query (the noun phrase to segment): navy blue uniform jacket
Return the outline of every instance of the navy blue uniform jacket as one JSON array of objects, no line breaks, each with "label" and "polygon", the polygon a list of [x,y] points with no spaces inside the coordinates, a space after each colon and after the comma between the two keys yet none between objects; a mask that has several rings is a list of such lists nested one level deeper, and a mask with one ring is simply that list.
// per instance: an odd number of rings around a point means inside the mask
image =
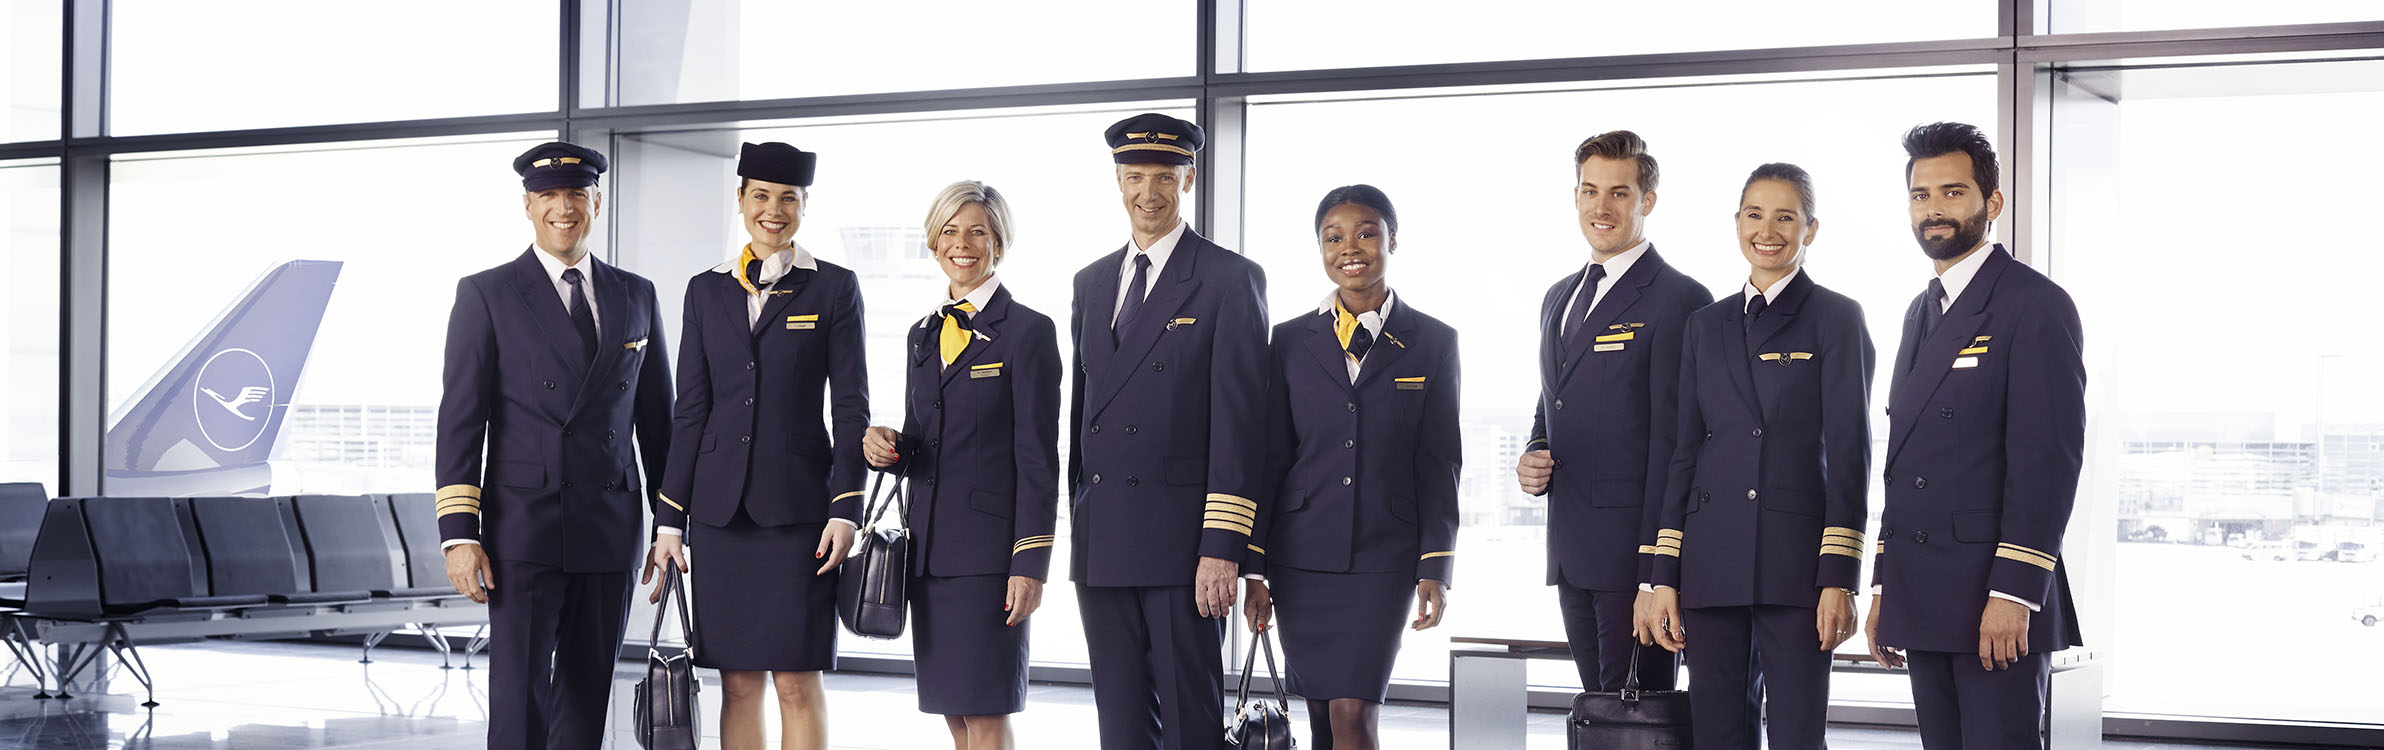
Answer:
[{"label": "navy blue uniform jacket", "polygon": [[1273,328],[1270,438],[1266,453],[1270,488],[1252,562],[1259,571],[1265,563],[1326,572],[1413,571],[1417,579],[1450,583],[1459,518],[1458,482],[1462,456],[1459,432],[1459,363],[1456,330],[1408,305],[1397,304],[1384,320],[1383,333],[1369,350],[1356,385],[1351,384],[1333,313],[1307,314]]},{"label": "navy blue uniform jacket", "polygon": [[1773,605],[1814,608],[1819,587],[1856,588],[1860,579],[1865,533],[1870,450],[1868,396],[1875,355],[1859,303],[1814,283],[1809,272],[1799,272],[1747,329],[1743,295],[1730,295],[1692,314],[1684,340],[1678,429],[1657,536],[1646,542],[1655,556],[1651,583],[1677,587],[1686,607]]},{"label": "navy blue uniform jacket", "polygon": [[1200,556],[1243,562],[1256,519],[1261,477],[1267,354],[1263,273],[1256,264],[1186,229],[1134,321],[1111,337],[1110,324],[1129,247],[1104,255],[1075,276],[1071,326],[1078,368],[1071,387],[1072,580],[1092,586],[1190,586]]},{"label": "navy blue uniform jacket", "polygon": [[512,262],[462,278],[448,322],[436,443],[439,523],[443,540],[479,540],[492,559],[551,565],[576,574],[627,571],[639,560],[644,496],[638,470],[641,453],[647,479],[660,478],[670,443],[671,388],[656,298],[650,281],[589,257],[584,262],[594,284],[600,327],[595,358],[587,361],[569,315],[532,247]]},{"label": "navy blue uniform jacket", "polygon": [[1878,635],[1885,645],[1916,650],[1969,653],[1978,649],[1979,622],[1990,591],[2004,592],[2042,605],[2030,619],[2029,652],[2048,653],[2082,643],[2060,550],[2080,477],[2085,422],[2082,329],[2074,303],[2064,290],[1996,245],[1929,337],[1918,336],[1924,295],[1914,300],[1906,316],[1888,411],[1891,430],[1884,462],[1885,502],[1873,581],[1885,588]]},{"label": "navy blue uniform jacket", "polygon": [[[823,522],[832,517],[858,522],[865,469],[859,446],[869,421],[863,349],[863,309],[857,277],[850,270],[819,260],[816,271],[792,266],[769,290],[757,326],[748,326],[747,294],[725,265],[696,275],[688,283],[678,367],[678,404],[667,471],[654,511],[657,524],[685,528],[689,517],[712,526],[728,526],[740,506],[757,525],[771,527]],[[823,411],[832,415],[832,433],[822,424]]]},{"label": "navy blue uniform jacket", "polygon": [[898,464],[889,468],[910,478],[910,513],[906,522],[914,538],[914,572],[932,576],[1006,575],[1046,578],[1053,546],[1059,469],[1057,452],[1062,368],[1053,320],[1015,301],[1007,287],[1001,287],[972,319],[975,335],[951,365],[942,365],[940,354],[941,315],[929,314],[910,331],[906,407]]},{"label": "navy blue uniform jacket", "polygon": [[1653,554],[1640,554],[1642,540],[1652,538],[1674,444],[1682,333],[1689,314],[1715,300],[1707,288],[1671,267],[1652,247],[1613,285],[1589,315],[1586,334],[1597,338],[1567,352],[1559,324],[1583,276],[1579,271],[1552,285],[1544,297],[1540,320],[1542,389],[1527,450],[1547,449],[1556,463],[1547,494],[1549,547],[1547,582],[1600,591],[1628,591],[1650,576]]}]

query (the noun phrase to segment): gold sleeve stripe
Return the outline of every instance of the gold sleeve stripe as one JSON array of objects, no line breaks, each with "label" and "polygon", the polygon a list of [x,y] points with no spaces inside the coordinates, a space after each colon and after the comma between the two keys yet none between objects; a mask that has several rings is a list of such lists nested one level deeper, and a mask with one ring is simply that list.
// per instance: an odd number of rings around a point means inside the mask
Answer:
[{"label": "gold sleeve stripe", "polygon": [[2000,543],[1999,547],[2004,550],[2008,550],[2032,555],[2043,559],[2049,562],[2057,560],[2057,557],[2038,550],[2019,545],[2008,543]]},{"label": "gold sleeve stripe", "polygon": [[1544,439],[1536,439],[1527,443],[1527,450],[1531,449],[1534,446],[1541,446],[1547,444],[1548,440]]},{"label": "gold sleeve stripe", "polygon": [[1247,536],[1252,533],[1252,527],[1248,524],[1234,521],[1211,519],[1204,522],[1203,529],[1221,529],[1236,532]]},{"label": "gold sleeve stripe", "polygon": [[1653,545],[1641,545],[1638,549],[1638,554],[1654,554],[1657,548]]},{"label": "gold sleeve stripe", "polygon": [[440,499],[445,499],[451,497],[468,497],[476,499],[481,498],[481,491],[479,487],[467,484],[455,484],[442,487],[435,494]]},{"label": "gold sleeve stripe", "polygon": [[1824,529],[1824,536],[1841,536],[1859,540],[1865,539],[1866,535],[1862,530],[1844,527],[1828,527]]},{"label": "gold sleeve stripe", "polygon": [[1669,538],[1677,540],[1685,537],[1682,531],[1670,529],[1663,529],[1658,532],[1659,539]]},{"label": "gold sleeve stripe", "polygon": [[1418,561],[1444,557],[1454,557],[1454,551],[1440,551],[1423,554]]},{"label": "gold sleeve stripe", "polygon": [[832,498],[831,502],[837,502],[849,497],[861,497],[866,493],[859,491],[852,491],[840,494]]},{"label": "gold sleeve stripe", "polygon": [[2052,571],[2056,568],[2054,562],[2023,552],[2007,549],[1998,549],[1996,556],[2000,558],[2010,559],[2036,566],[2048,571]]},{"label": "gold sleeve stripe", "polygon": [[1258,505],[1253,501],[1239,496],[1221,493],[1208,493],[1205,498],[1208,503],[1227,503],[1244,507],[1254,512]]},{"label": "gold sleeve stripe", "polygon": [[1211,506],[1205,511],[1204,517],[1214,519],[1236,519],[1248,522],[1254,521],[1256,516],[1251,512],[1237,507],[1227,506]]},{"label": "gold sleeve stripe", "polygon": [[1884,540],[1876,543],[1875,550],[1875,554],[1884,554],[1886,551],[1887,544]]},{"label": "gold sleeve stripe", "polygon": [[1821,547],[1820,554],[1832,554],[1845,556],[1858,559],[1862,556],[1859,548],[1849,546],[1833,544],[1828,544]]},{"label": "gold sleeve stripe", "polygon": [[1684,542],[1677,539],[1659,539],[1655,546],[1659,547],[1680,548]]},{"label": "gold sleeve stripe", "polygon": [[1655,549],[1654,553],[1660,555],[1664,555],[1676,557],[1680,557],[1680,552],[1677,548],[1665,547],[1659,547]]},{"label": "gold sleeve stripe", "polygon": [[1254,545],[1245,545],[1251,551],[1260,554],[1266,554],[1266,549]]},{"label": "gold sleeve stripe", "polygon": [[1054,543],[1051,539],[1038,542],[1024,543],[1014,548],[1013,555],[1035,549],[1052,547]]},{"label": "gold sleeve stripe", "polygon": [[468,514],[476,516],[481,515],[480,510],[477,506],[469,506],[468,505],[443,505],[438,508],[437,515],[441,517],[458,514]]},{"label": "gold sleeve stripe", "polygon": [[687,510],[684,506],[657,492],[657,498],[674,509],[684,512]]}]

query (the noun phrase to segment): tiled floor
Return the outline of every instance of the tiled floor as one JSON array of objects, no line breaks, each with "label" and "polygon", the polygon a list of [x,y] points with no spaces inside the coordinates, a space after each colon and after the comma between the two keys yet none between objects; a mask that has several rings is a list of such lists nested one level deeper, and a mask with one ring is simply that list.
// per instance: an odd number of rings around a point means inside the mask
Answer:
[{"label": "tiled floor", "polygon": [[[29,676],[12,672],[9,685],[0,689],[0,748],[229,748],[268,750],[283,748],[481,748],[485,726],[485,672],[441,669],[435,653],[409,649],[378,649],[373,665],[359,664],[353,647],[292,643],[208,642],[141,650],[158,683],[157,708],[145,710],[137,683],[120,671],[105,687],[76,689],[72,700],[36,700]],[[851,674],[829,675],[832,747],[862,750],[950,747],[940,720],[917,713],[910,678]],[[1087,688],[1037,684],[1030,689],[1028,710],[1015,719],[1015,733],[1024,747],[1092,748],[1093,709]],[[1436,707],[1392,705],[1381,712],[1385,748],[1448,748],[1446,710]],[[1832,729],[1831,747],[1844,750],[1917,747],[1913,734],[1892,730]],[[1535,712],[1529,719],[1532,750],[1563,748],[1561,715]],[[625,688],[637,678],[627,662],[616,683],[614,725],[621,728],[629,712]],[[636,748],[630,735],[615,731],[610,747]],[[2138,750],[2157,746],[2112,742],[2110,750]],[[717,682],[707,681],[706,698],[719,696]],[[1305,716],[1295,707],[1295,726],[1305,728]]]}]

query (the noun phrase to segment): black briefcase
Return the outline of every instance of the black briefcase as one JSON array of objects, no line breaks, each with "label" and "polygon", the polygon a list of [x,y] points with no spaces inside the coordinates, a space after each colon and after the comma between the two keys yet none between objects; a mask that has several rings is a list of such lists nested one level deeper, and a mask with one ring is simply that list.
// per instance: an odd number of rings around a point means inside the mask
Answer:
[{"label": "black briefcase", "polygon": [[[691,627],[681,574],[674,565],[667,565],[663,586],[666,595],[656,613],[651,636],[645,676],[636,684],[633,701],[636,737],[641,747],[651,750],[695,750],[701,740],[699,694],[701,684],[694,671],[695,634]],[[674,655],[664,656],[659,648],[659,635],[668,611],[676,605],[687,647]]]},{"label": "black briefcase", "polygon": [[1567,747],[1576,750],[1693,750],[1691,715],[1688,692],[1678,690],[1644,691],[1639,689],[1637,646],[1635,646],[1625,684],[1620,691],[1582,692],[1575,697],[1568,718]]},{"label": "black briefcase", "polygon": [[901,636],[906,625],[908,573],[912,549],[908,530],[899,526],[881,529],[878,525],[889,506],[899,506],[899,520],[907,519],[907,501],[904,495],[904,478],[896,476],[890,492],[885,492],[887,475],[881,472],[873,483],[870,502],[864,513],[865,523],[848,558],[843,563],[838,593],[838,611],[845,627],[859,636],[885,640]]},{"label": "black briefcase", "polygon": [[[1237,710],[1227,718],[1226,738],[1227,745],[1244,750],[1288,750],[1295,748],[1283,683],[1276,669],[1275,658],[1268,632],[1261,631],[1255,635],[1246,658],[1236,698],[1231,705]],[[1257,654],[1264,649],[1275,696],[1271,703],[1265,699],[1250,700],[1249,689]]]}]

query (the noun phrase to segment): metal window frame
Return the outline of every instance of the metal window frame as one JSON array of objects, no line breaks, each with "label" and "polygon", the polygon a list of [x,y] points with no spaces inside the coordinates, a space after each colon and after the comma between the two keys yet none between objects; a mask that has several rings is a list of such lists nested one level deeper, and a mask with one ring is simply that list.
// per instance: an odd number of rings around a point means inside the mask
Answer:
[{"label": "metal window frame", "polygon": [[[557,108],[549,112],[127,136],[109,134],[109,0],[63,0],[61,138],[0,144],[0,159],[57,158],[60,164],[60,492],[67,495],[99,492],[106,413],[106,290],[109,163],[122,154],[551,130],[577,140],[689,126],[731,127],[745,121],[1020,108],[1190,99],[1211,140],[1197,192],[1195,222],[1231,247],[1237,245],[1244,216],[1246,111],[1253,96],[1673,79],[1750,74],[1801,73],[1991,64],[1997,69],[2000,146],[2009,161],[2008,218],[1997,231],[2022,259],[2042,265],[2060,259],[2048,233],[2051,72],[2066,65],[2121,60],[2133,65],[2186,57],[2384,49],[2384,21],[2130,32],[2048,33],[2054,0],[1997,0],[1997,36],[1974,39],[1261,72],[1244,71],[1244,0],[1197,0],[1193,76],[740,101],[618,106],[621,0],[560,0]],[[2384,745],[2384,726],[2113,715],[2106,717],[2106,736],[2229,740],[2345,747]],[[1446,701],[1446,687],[1400,684],[1392,692],[1402,700]],[[1037,666],[1037,679],[1086,680],[1082,668]],[[905,672],[903,659],[847,658],[848,665]]]}]

